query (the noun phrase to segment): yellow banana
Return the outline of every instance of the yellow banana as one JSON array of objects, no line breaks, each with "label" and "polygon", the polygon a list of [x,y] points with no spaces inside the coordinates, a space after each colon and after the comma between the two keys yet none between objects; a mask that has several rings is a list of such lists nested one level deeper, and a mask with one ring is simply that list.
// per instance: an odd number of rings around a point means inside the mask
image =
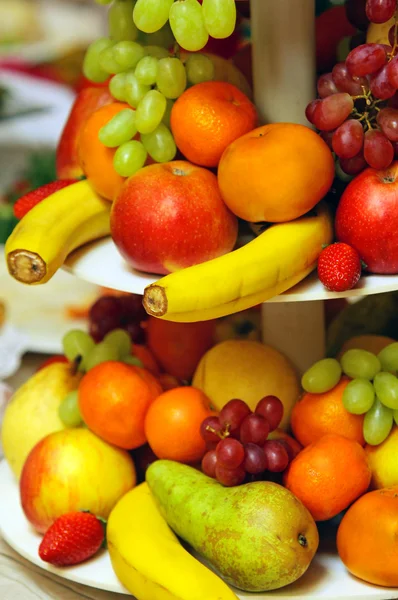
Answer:
[{"label": "yellow banana", "polygon": [[5,251],[9,273],[17,280],[26,284],[41,284],[47,282],[62,265],[69,253],[86,243],[110,234],[110,222],[109,218],[111,203],[103,199],[94,191],[89,182],[85,180],[71,185],[58,191],[42,201],[30,210],[17,225],[6,242]]},{"label": "yellow banana", "polygon": [[143,483],[125,495],[114,508],[109,518],[107,528],[107,542],[113,568],[121,583],[139,600],[239,600],[230,588],[216,575],[198,561],[184,549],[164,519],[157,507],[147,484]]},{"label": "yellow banana", "polygon": [[146,310],[150,315],[172,321],[187,322],[207,320],[224,316],[252,307],[288,290],[303,279],[314,269],[323,245],[330,243],[333,237],[333,225],[331,216],[326,205],[322,203],[316,207],[316,216],[306,216],[290,222],[273,225],[246,245],[230,253],[215,259],[168,275],[145,289],[143,302]]}]

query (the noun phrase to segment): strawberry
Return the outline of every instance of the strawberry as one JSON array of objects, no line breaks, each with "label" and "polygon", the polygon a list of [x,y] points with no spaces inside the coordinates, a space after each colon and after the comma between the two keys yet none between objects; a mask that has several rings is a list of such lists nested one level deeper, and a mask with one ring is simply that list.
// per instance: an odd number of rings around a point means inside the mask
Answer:
[{"label": "strawberry", "polygon": [[327,289],[331,291],[342,292],[352,289],[360,279],[362,266],[360,256],[354,248],[344,243],[335,243],[323,249],[318,260],[318,275],[320,280]]},{"label": "strawberry", "polygon": [[14,214],[17,219],[21,219],[23,217],[35,206],[44,199],[58,191],[78,181],[74,179],[66,179],[64,180],[58,180],[47,184],[27,193],[17,200],[14,205]]},{"label": "strawberry", "polygon": [[39,548],[39,555],[42,560],[56,566],[66,566],[78,564],[90,558],[100,549],[104,542],[105,537],[104,526],[104,522],[89,512],[73,512],[60,516],[47,531],[44,536]]}]

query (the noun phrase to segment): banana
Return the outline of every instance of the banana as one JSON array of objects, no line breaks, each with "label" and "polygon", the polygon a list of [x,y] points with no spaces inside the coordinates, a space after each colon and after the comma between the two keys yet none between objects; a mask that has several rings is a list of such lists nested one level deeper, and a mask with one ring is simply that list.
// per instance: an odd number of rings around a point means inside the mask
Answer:
[{"label": "banana", "polygon": [[109,517],[107,528],[107,543],[113,568],[121,583],[139,600],[239,600],[230,588],[216,575],[198,561],[184,549],[162,516],[157,507],[147,484],[143,483],[126,494],[118,503]]},{"label": "banana", "polygon": [[85,180],[66,187],[46,198],[30,210],[17,225],[6,242],[5,249],[8,269],[11,275],[20,282],[27,284],[42,284],[48,281],[63,264],[69,253],[86,243],[110,234],[110,221],[109,217],[111,204],[96,194],[89,182]]},{"label": "banana", "polygon": [[146,310],[150,315],[172,321],[189,322],[213,319],[235,313],[256,305],[284,292],[302,280],[314,269],[323,245],[330,243],[333,237],[333,222],[326,204],[321,203],[315,208],[316,216],[305,216],[293,221],[274,225],[246,245],[230,253],[209,261],[169,274],[145,289],[143,302]]}]

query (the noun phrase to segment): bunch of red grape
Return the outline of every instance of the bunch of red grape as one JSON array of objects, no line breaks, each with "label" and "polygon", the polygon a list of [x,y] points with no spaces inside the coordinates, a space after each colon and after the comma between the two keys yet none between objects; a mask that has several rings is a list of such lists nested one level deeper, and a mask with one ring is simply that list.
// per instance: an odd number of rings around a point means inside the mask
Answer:
[{"label": "bunch of red grape", "polygon": [[218,416],[207,417],[201,425],[201,434],[206,443],[207,451],[202,460],[202,471],[208,476],[216,479],[225,486],[229,487],[239,485],[248,480],[260,479],[265,472],[280,473],[286,469],[289,463],[294,457],[294,450],[283,440],[268,440],[269,434],[277,428],[283,418],[283,403],[274,396],[268,396],[259,401],[254,414],[247,404],[241,400],[237,399],[232,400],[223,407]]},{"label": "bunch of red grape", "polygon": [[[389,45],[372,43],[359,45],[350,52],[345,61],[336,64],[331,73],[324,74],[319,78],[317,87],[319,97],[308,105],[306,111],[307,119],[320,131],[323,138],[339,159],[342,170],[351,175],[357,174],[368,165],[376,169],[386,169],[398,154],[398,27],[396,23],[389,30]],[[387,21],[394,16],[398,0],[353,0],[346,3],[348,17],[359,28],[364,28],[369,21],[380,23]]]},{"label": "bunch of red grape", "polygon": [[125,329],[130,335],[132,342],[139,344],[145,343],[146,337],[144,323],[149,317],[142,304],[142,297],[138,295],[132,294],[124,296],[103,296],[96,301],[89,310],[89,330],[90,334],[96,342],[102,341],[106,334],[115,329]]}]

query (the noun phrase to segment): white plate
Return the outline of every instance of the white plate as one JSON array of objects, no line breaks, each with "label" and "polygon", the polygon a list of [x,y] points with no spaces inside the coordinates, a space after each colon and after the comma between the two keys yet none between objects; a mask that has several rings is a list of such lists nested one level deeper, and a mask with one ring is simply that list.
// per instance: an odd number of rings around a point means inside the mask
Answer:
[{"label": "white plate", "polygon": [[[79,278],[106,287],[126,292],[142,294],[146,286],[158,280],[159,276],[143,274],[129,267],[117,250],[111,238],[106,238],[86,246],[69,256],[66,262],[65,269]],[[390,276],[378,276],[374,275],[363,277],[354,289],[343,293],[330,292],[325,289],[318,279],[315,272],[286,293],[268,300],[271,303],[323,300],[346,297],[356,297],[398,290],[398,275]]]},{"label": "white plate", "polygon": [[[117,579],[112,569],[108,552],[103,552],[95,558],[76,567],[61,569],[53,567],[41,561],[37,552],[41,537],[34,532],[25,518],[20,505],[18,485],[5,461],[0,464],[1,509],[0,514],[0,533],[12,548],[29,561],[63,578],[98,589],[124,594],[128,593]],[[302,598],[306,600],[371,600],[390,600],[398,597],[398,590],[381,588],[368,585],[350,576],[333,550],[320,551],[307,572],[298,582],[278,591],[261,594],[236,593],[241,600],[286,600]]]}]

